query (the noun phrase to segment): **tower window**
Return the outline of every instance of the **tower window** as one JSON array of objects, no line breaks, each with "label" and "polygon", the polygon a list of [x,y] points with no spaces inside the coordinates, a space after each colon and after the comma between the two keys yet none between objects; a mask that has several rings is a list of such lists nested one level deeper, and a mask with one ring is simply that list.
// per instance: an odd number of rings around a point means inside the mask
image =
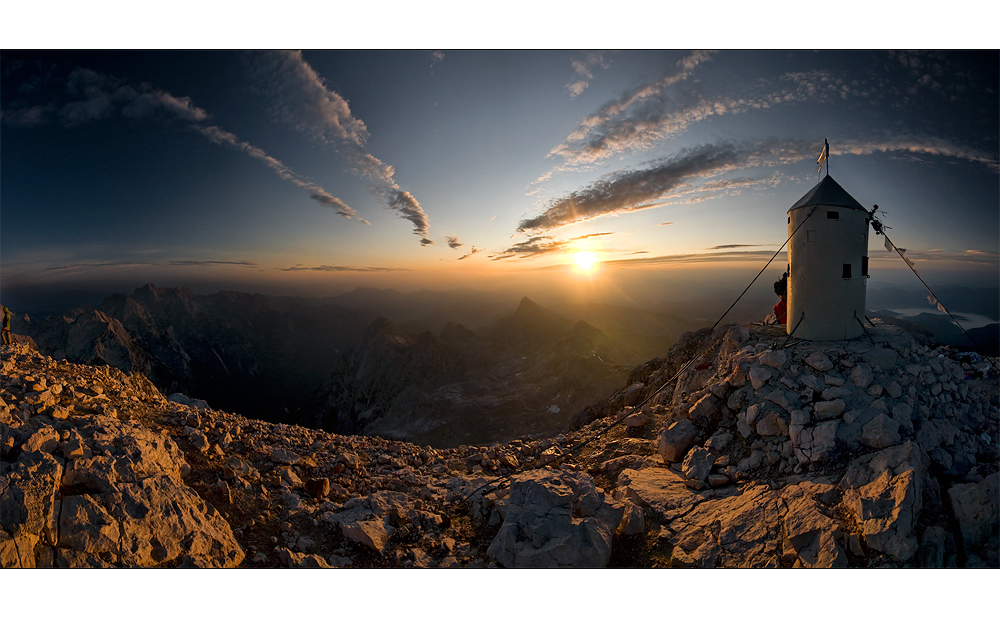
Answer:
[{"label": "tower window", "polygon": [[861,276],[865,277],[869,277],[869,258],[866,256],[862,256],[862,269]]},{"label": "tower window", "polygon": [[827,219],[838,220],[839,218],[839,212],[835,211],[827,211],[826,216],[827,214]]},{"label": "tower window", "polygon": [[842,278],[846,279],[850,279],[851,277],[851,264],[847,263],[848,264],[843,264]]}]

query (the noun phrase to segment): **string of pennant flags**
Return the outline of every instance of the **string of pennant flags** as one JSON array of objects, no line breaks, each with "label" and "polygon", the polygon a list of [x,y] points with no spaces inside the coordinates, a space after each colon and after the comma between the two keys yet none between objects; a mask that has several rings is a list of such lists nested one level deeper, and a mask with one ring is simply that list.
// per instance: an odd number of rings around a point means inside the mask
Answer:
[{"label": "string of pennant flags", "polygon": [[927,299],[930,305],[935,307],[941,312],[950,315],[950,313],[936,297],[932,291],[923,279],[917,270],[914,262],[905,255],[906,249],[896,247],[888,237],[883,234],[885,241],[884,245],[887,251],[891,251],[895,250],[911,269],[928,291]]}]

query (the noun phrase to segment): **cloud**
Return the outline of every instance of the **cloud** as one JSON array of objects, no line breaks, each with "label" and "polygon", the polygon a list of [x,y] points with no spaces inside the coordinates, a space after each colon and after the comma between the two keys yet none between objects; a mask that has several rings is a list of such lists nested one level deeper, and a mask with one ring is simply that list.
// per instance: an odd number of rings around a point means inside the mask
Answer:
[{"label": "cloud", "polygon": [[[310,193],[310,197],[325,207],[333,208],[340,215],[348,219],[356,217],[356,211],[339,199],[329,194],[326,190],[319,186],[302,179],[282,162],[268,155],[261,149],[241,140],[237,136],[214,125],[198,127],[198,131],[214,143],[227,146],[263,163],[273,170],[279,177]],[[363,219],[358,219],[363,223],[371,225]]]},{"label": "cloud", "polygon": [[611,235],[613,232],[603,232],[584,235],[564,240],[555,240],[553,236],[537,236],[521,242],[497,254],[489,256],[492,262],[515,257],[524,258],[534,258],[546,254],[560,252],[568,248],[572,248],[574,243],[588,238]]},{"label": "cloud", "polygon": [[[727,251],[715,253],[672,254],[643,258],[630,258],[605,261],[604,264],[610,266],[642,266],[666,264],[723,262],[763,262],[771,258],[774,254],[768,251]],[[786,251],[778,254],[776,260],[787,259]]]},{"label": "cloud", "polygon": [[[700,181],[732,171],[761,167],[769,167],[816,158],[818,140],[770,140],[737,143],[721,142],[683,149],[668,157],[650,162],[646,167],[619,170],[566,195],[550,200],[542,214],[521,221],[516,231],[528,234],[536,234],[601,216],[622,214],[664,205],[664,198],[682,198],[687,204],[713,198],[721,191],[732,193],[761,186],[774,186],[781,181],[777,174],[757,178],[747,176]],[[843,140],[842,144],[830,148],[833,156],[848,154],[861,155],[895,152],[953,157],[984,164],[995,172],[1000,170],[996,154],[933,137],[912,135],[880,138],[872,140]]]},{"label": "cloud", "polygon": [[270,101],[270,112],[276,120],[290,125],[297,131],[321,143],[335,148],[351,171],[363,177],[377,181],[372,191],[382,199],[389,208],[414,225],[414,234],[420,236],[422,245],[434,244],[428,237],[429,220],[419,203],[410,193],[401,189],[394,179],[395,169],[366,151],[364,145],[370,135],[364,122],[353,116],[348,102],[339,94],[328,88],[327,83],[304,59],[300,51],[272,51],[254,55],[250,67],[250,71],[263,95]]},{"label": "cloud", "polygon": [[713,247],[705,249],[709,251],[724,249],[728,249],[750,247],[771,246],[775,246],[772,244],[729,244],[725,245],[720,245]]},{"label": "cloud", "polygon": [[661,226],[672,225],[676,223],[674,222],[665,222],[663,223],[657,224],[657,226]]},{"label": "cloud", "polygon": [[446,55],[441,51],[439,50],[429,51],[428,56],[431,62],[430,66],[432,69],[435,65],[444,61]]},{"label": "cloud", "polygon": [[0,121],[9,126],[20,128],[29,128],[47,123],[51,114],[55,109],[51,106],[34,106],[2,110],[0,113]]},{"label": "cloud", "polygon": [[659,198],[678,186],[686,179],[724,172],[746,163],[751,153],[747,146],[738,146],[727,143],[720,143],[682,150],[675,155],[643,169],[620,170],[569,194],[551,201],[543,213],[535,217],[521,221],[517,231],[528,233],[547,230],[605,215],[629,212],[650,207],[649,201]]},{"label": "cloud", "polygon": [[[227,146],[267,165],[281,178],[308,192],[311,198],[326,207],[332,208],[345,218],[356,218],[356,211],[321,187],[303,179],[280,161],[268,155],[261,149],[214,125],[206,125],[209,114],[186,96],[178,97],[144,83],[137,89],[122,83],[119,79],[84,68],[76,68],[67,79],[66,91],[72,96],[86,98],[59,105],[52,103],[45,107],[19,108],[4,111],[2,119],[5,124],[21,127],[31,127],[46,123],[53,112],[65,125],[70,126],[106,119],[118,113],[124,118],[143,119],[157,116],[186,123],[215,144]],[[370,225],[366,220],[358,218],[360,222]]]},{"label": "cloud", "polygon": [[201,260],[169,260],[165,263],[170,266],[201,266],[224,265],[231,265],[256,268],[258,264],[244,260],[238,261]]},{"label": "cloud", "polygon": [[[914,250],[906,251],[905,256],[913,261],[936,262],[958,262],[968,264],[986,265],[995,267],[1000,265],[1000,252],[993,251],[975,250],[954,251],[938,249],[931,249],[927,250]],[[897,260],[901,265],[903,262],[894,251],[871,251],[868,256],[871,260],[892,262]]]},{"label": "cloud", "polygon": [[588,53],[582,58],[575,59],[570,63],[574,71],[573,81],[565,85],[566,90],[570,93],[570,98],[575,98],[585,91],[589,85],[589,81],[593,78],[593,67],[598,66],[605,69],[610,68],[610,60],[606,58],[604,52],[593,51]]},{"label": "cloud", "polygon": [[463,260],[483,251],[483,249],[477,249],[474,245],[470,251],[470,252],[459,257],[458,260]]},{"label": "cloud", "polygon": [[[549,157],[560,156],[572,165],[593,163],[607,157],[630,150],[644,148],[668,134],[676,132],[695,120],[702,118],[710,111],[698,106],[684,114],[684,107],[665,94],[668,87],[688,78],[696,66],[709,60],[713,52],[697,51],[679,60],[676,64],[680,70],[649,83],[643,84],[604,104],[597,112],[582,119],[578,128],[561,144],[550,150]],[[582,92],[581,86],[576,86],[577,91]],[[587,64],[581,64],[580,68],[586,68]],[[586,88],[586,82],[582,82],[582,88]]]},{"label": "cloud", "polygon": [[456,249],[464,245],[463,244],[458,237],[452,236],[446,236],[445,238],[449,247],[453,249]]},{"label": "cloud", "polygon": [[331,272],[390,272],[407,271],[410,269],[401,268],[379,267],[357,267],[332,265],[306,266],[299,264],[294,266],[276,269],[287,272],[308,271]]}]

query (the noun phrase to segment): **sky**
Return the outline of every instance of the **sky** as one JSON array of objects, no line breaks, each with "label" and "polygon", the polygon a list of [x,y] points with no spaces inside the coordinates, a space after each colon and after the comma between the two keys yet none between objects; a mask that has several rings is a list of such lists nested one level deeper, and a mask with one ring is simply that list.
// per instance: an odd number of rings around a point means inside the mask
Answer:
[{"label": "sky", "polygon": [[[362,285],[417,290],[524,280],[576,282],[640,273],[756,271],[786,240],[786,210],[828,173],[815,164],[826,140],[830,142],[829,173],[867,209],[878,203],[891,238],[929,276],[996,286],[1000,268],[1000,113],[998,51],[481,50],[411,49],[300,51],[2,51],[0,62],[0,289],[26,285],[137,287],[145,283],[322,295]],[[901,273],[904,263],[871,234],[872,273]]]}]

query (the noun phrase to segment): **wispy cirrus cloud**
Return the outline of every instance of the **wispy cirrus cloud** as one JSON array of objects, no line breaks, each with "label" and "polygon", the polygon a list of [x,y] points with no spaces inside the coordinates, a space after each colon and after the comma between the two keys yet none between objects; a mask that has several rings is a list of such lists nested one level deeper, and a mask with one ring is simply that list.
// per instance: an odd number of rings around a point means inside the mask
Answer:
[{"label": "wispy cirrus cloud", "polygon": [[750,247],[771,246],[775,246],[771,244],[726,244],[707,248],[704,250],[711,251],[726,249],[745,248]]},{"label": "wispy cirrus cloud", "polygon": [[[628,258],[604,261],[604,264],[610,266],[643,266],[665,264],[727,262],[741,262],[748,261],[752,262],[765,261],[773,256],[773,252],[765,251],[722,251],[714,253],[671,254],[640,258]],[[775,259],[779,261],[786,258],[786,252],[782,251]]]},{"label": "wispy cirrus cloud", "polygon": [[[667,199],[692,203],[716,197],[721,193],[732,194],[740,190],[774,186],[780,182],[780,176],[773,174],[758,177],[712,178],[726,173],[764,167],[770,167],[816,158],[818,141],[769,139],[760,141],[720,142],[683,149],[670,156],[649,162],[645,167],[618,170],[563,196],[550,200],[541,214],[521,221],[516,231],[531,235],[602,216],[623,214],[665,205]],[[859,140],[846,140],[830,151],[835,154],[867,155],[877,153],[902,152],[915,156],[924,155],[951,157],[982,163],[994,171],[1000,170],[995,154],[935,137],[910,135]]]},{"label": "wispy cirrus cloud", "polygon": [[324,272],[364,272],[368,273],[375,272],[393,272],[408,271],[409,269],[403,268],[381,267],[374,267],[331,265],[303,266],[301,263],[294,266],[276,269],[285,272],[311,271]]},{"label": "wispy cirrus cloud", "polygon": [[170,266],[215,266],[219,265],[230,266],[236,266],[256,268],[258,264],[244,260],[234,261],[210,260],[169,260],[165,263]]},{"label": "wispy cirrus cloud", "polygon": [[[335,209],[339,215],[349,219],[357,216],[356,211],[321,187],[302,178],[281,161],[218,126],[206,124],[209,115],[207,111],[195,105],[189,96],[178,97],[144,83],[135,89],[117,78],[84,68],[77,68],[70,73],[66,81],[66,93],[71,97],[69,101],[52,102],[47,105],[4,110],[3,122],[11,126],[32,127],[57,121],[68,127],[104,120],[116,116],[133,119],[158,118],[182,122],[216,144],[231,148],[265,164],[281,178],[308,192],[312,198],[324,206]],[[358,219],[363,223],[368,224],[364,219]]]},{"label": "wispy cirrus cloud", "polygon": [[561,157],[570,165],[590,164],[607,157],[632,150],[645,148],[668,133],[677,131],[691,122],[704,116],[704,110],[683,115],[681,106],[665,94],[667,88],[689,77],[694,68],[710,59],[712,52],[696,51],[677,62],[678,71],[634,88],[617,98],[607,102],[596,112],[582,119],[577,129],[549,153],[549,157]]},{"label": "wispy cirrus cloud", "polygon": [[613,234],[612,232],[604,232],[584,235],[562,240],[556,240],[554,236],[536,236],[516,244],[502,252],[489,256],[491,261],[496,261],[513,258],[535,258],[546,254],[557,253],[574,247],[574,243],[593,237],[607,236]]},{"label": "wispy cirrus cloud", "polygon": [[290,125],[297,131],[321,143],[335,148],[351,171],[376,183],[372,190],[391,210],[412,223],[422,245],[434,244],[428,237],[429,219],[416,198],[408,192],[401,189],[394,179],[395,169],[366,151],[365,144],[369,136],[366,124],[352,114],[348,101],[328,87],[326,82],[304,59],[300,51],[272,51],[254,55],[250,65],[250,72],[262,93],[270,103],[270,111],[275,119]]},{"label": "wispy cirrus cloud", "polygon": [[610,68],[611,62],[608,56],[607,52],[593,51],[587,53],[581,58],[574,59],[571,63],[574,73],[571,83],[566,83],[565,88],[569,93],[571,98],[575,98],[584,92],[589,87],[589,81],[594,77],[593,70],[596,66],[605,69]]}]

